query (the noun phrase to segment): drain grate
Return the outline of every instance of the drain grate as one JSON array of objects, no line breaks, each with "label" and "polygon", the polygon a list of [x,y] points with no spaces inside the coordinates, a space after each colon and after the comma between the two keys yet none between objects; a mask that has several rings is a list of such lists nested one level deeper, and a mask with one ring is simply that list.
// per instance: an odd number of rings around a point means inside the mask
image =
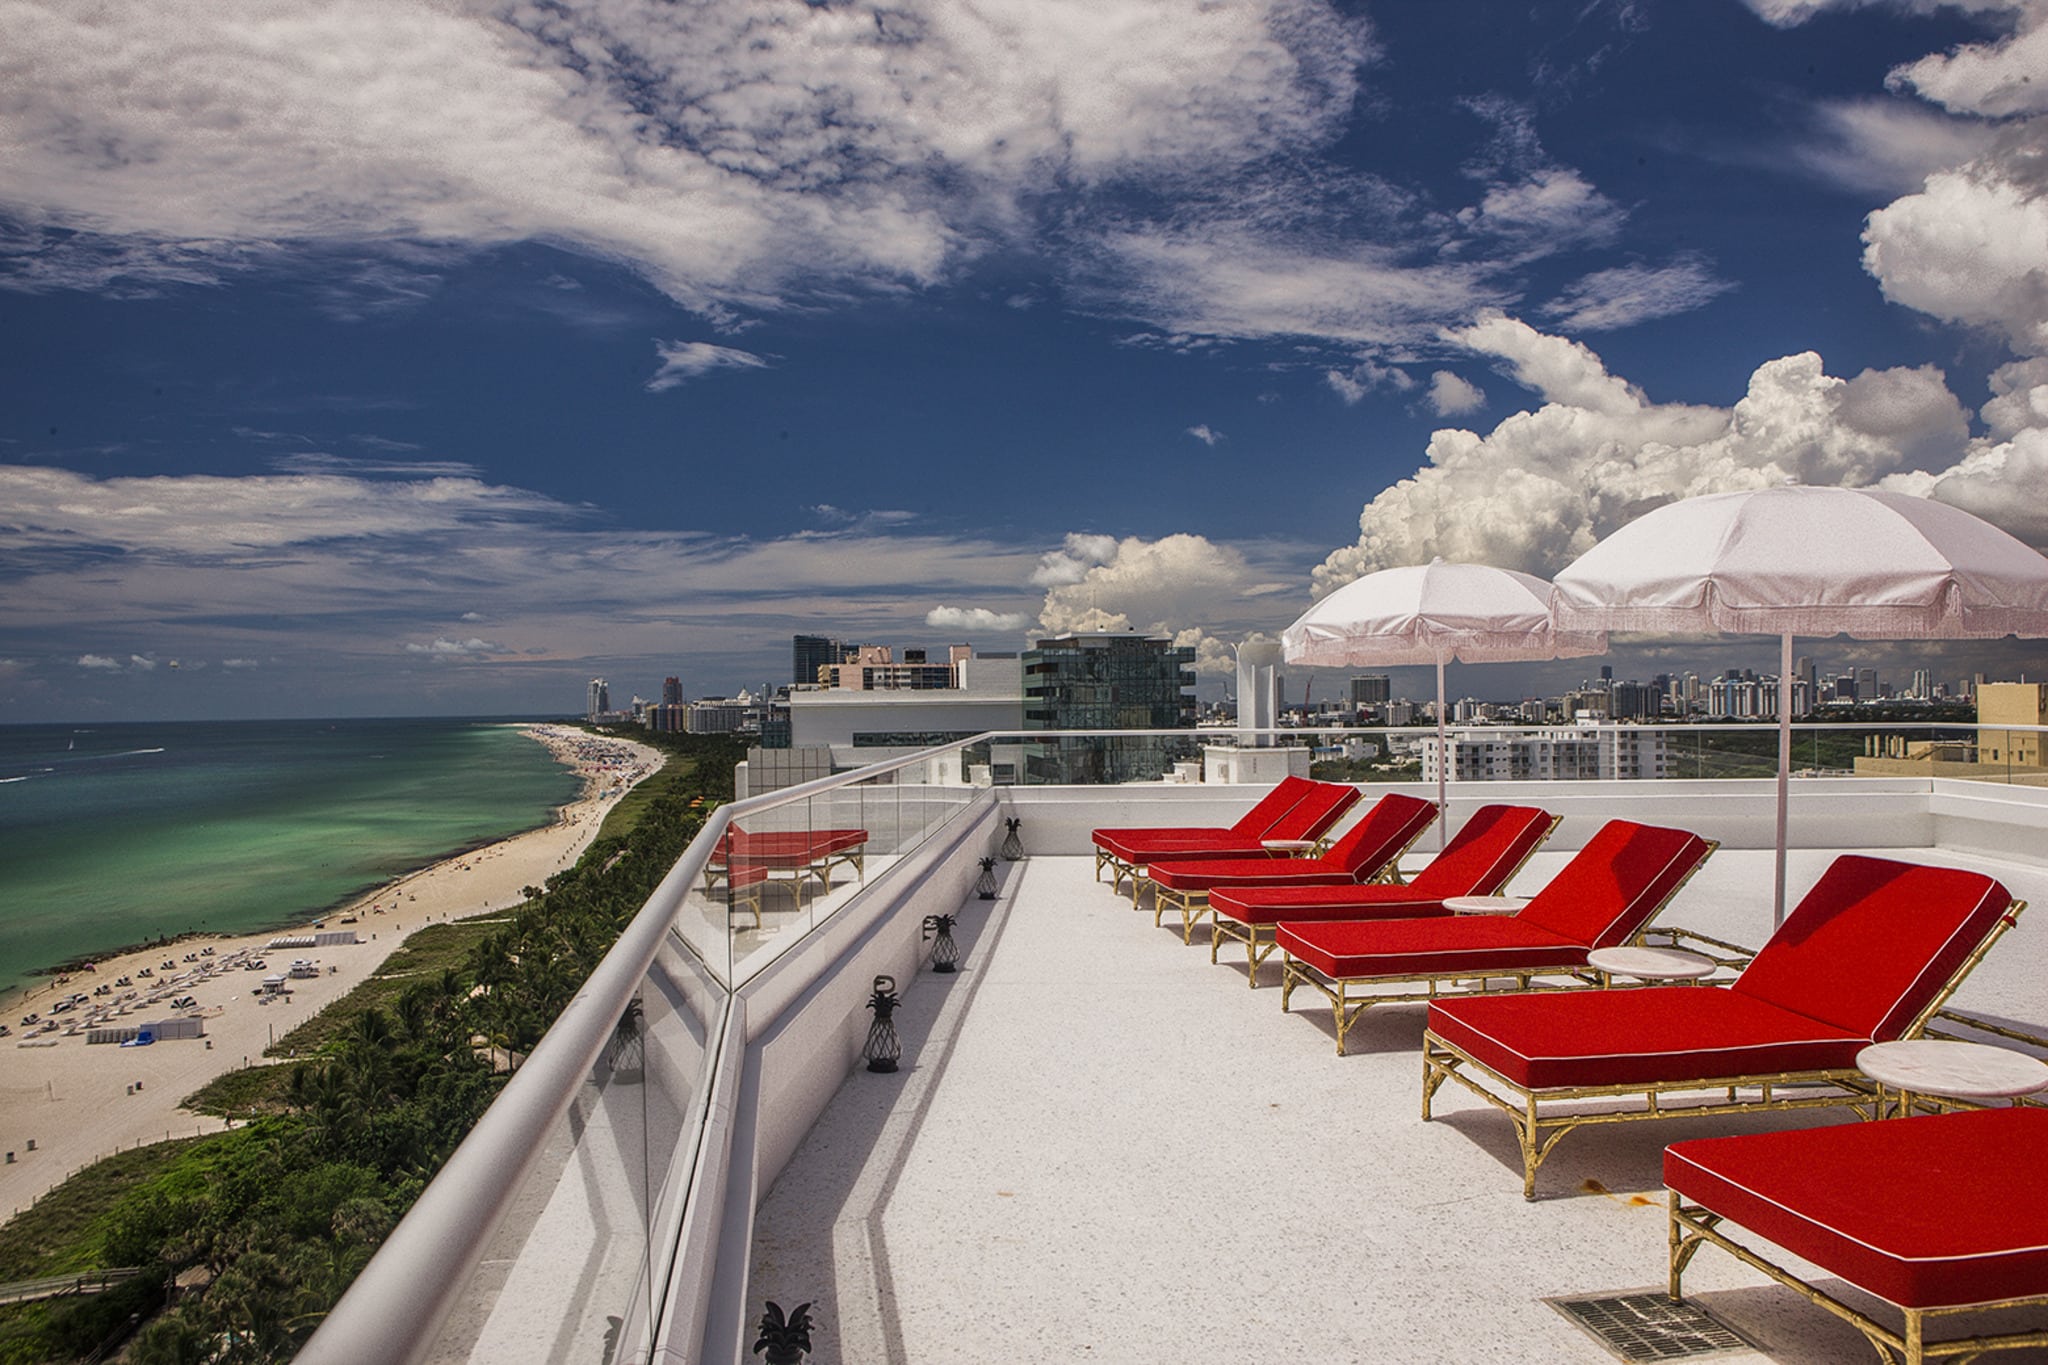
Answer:
[{"label": "drain grate", "polygon": [[1647,1292],[1591,1298],[1545,1300],[1623,1361],[1633,1365],[1682,1360],[1692,1360],[1756,1349],[1751,1343],[1702,1309],[1689,1302],[1673,1303],[1664,1292]]}]

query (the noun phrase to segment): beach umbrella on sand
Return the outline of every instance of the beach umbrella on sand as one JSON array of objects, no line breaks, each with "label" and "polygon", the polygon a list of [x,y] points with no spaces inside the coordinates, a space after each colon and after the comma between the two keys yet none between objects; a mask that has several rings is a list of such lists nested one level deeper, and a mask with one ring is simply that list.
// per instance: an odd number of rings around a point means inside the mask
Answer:
[{"label": "beach umbrella on sand", "polygon": [[1599,654],[1607,647],[1600,631],[1558,631],[1551,620],[1551,585],[1534,576],[1483,565],[1445,563],[1440,558],[1428,565],[1381,570],[1356,579],[1315,604],[1282,633],[1284,657],[1290,663],[1335,667],[1436,666],[1439,847],[1443,844],[1447,819],[1444,667],[1452,659],[1467,663],[1528,661]]},{"label": "beach umbrella on sand", "polygon": [[1893,640],[2048,636],[2048,558],[1964,510],[1924,498],[1872,489],[1786,486],[1691,498],[1656,509],[1612,533],[1560,573],[1554,583],[1553,613],[1560,629],[1777,635],[1781,642],[1774,924],[1784,921],[1793,642],[1796,635]]}]

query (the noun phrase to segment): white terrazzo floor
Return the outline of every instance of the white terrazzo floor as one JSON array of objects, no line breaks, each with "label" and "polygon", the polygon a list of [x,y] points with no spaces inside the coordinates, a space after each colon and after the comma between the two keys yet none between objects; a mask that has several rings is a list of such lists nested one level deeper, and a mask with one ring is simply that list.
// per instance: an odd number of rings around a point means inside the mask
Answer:
[{"label": "white terrazzo floor", "polygon": [[[1680,1137],[1835,1121],[1813,1113],[1610,1126],[1569,1135],[1540,1171],[1537,1203],[1522,1200],[1516,1143],[1504,1118],[1455,1086],[1440,1092],[1437,1122],[1419,1122],[1421,1005],[1377,1007],[1352,1031],[1349,1056],[1337,1057],[1327,1009],[1305,993],[1280,1014],[1277,959],[1249,992],[1240,960],[1211,967],[1201,931],[1192,947],[1092,879],[1088,858],[1037,858],[1008,867],[1001,899],[965,907],[960,976],[918,975],[900,1011],[905,1069],[893,1077],[856,1073],[841,1089],[758,1211],[749,1301],[814,1302],[814,1362],[988,1362],[1607,1361],[1613,1358],[1542,1299],[1661,1288],[1666,1273],[1661,1146]],[[1865,1364],[1873,1352],[1855,1331],[1709,1247],[1687,1273],[1688,1292],[1763,1348],[1749,1359]],[[1956,1006],[2048,1030],[2048,870],[1931,851],[1910,856],[1989,870],[2036,905],[1964,987]],[[1754,944],[1769,928],[1770,854],[1719,852],[1661,918]],[[1795,850],[1790,879],[1796,896],[1835,855]],[[1566,855],[1539,854],[1515,888],[1539,886]]]}]

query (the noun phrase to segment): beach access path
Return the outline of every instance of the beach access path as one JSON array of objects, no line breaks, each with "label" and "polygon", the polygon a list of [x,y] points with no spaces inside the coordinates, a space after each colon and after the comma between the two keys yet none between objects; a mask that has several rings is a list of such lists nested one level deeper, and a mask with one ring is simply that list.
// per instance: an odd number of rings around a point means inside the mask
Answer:
[{"label": "beach access path", "polygon": [[[180,1101],[217,1076],[246,1065],[279,1064],[261,1055],[270,1043],[370,977],[411,931],[428,923],[484,915],[520,904],[521,890],[573,865],[596,835],[612,805],[664,762],[660,751],[636,742],[539,724],[522,727],[583,779],[582,793],[547,826],[435,863],[319,917],[330,930],[354,928],[362,941],[354,945],[266,949],[275,937],[316,932],[309,925],[236,936],[198,936],[116,957],[10,1000],[6,1020],[15,1032],[0,1041],[0,1151],[12,1156],[0,1169],[0,1223],[7,1221],[80,1169],[106,1156],[144,1144],[222,1130],[223,1121],[181,1108]],[[205,1039],[168,1039],[143,1047],[87,1043],[84,1036],[55,1034],[54,1046],[25,1045],[19,1019],[71,994],[126,977],[143,987],[237,953],[250,948],[268,964],[262,972],[232,968],[185,988],[205,1017]],[[313,961],[317,975],[289,981],[291,995],[265,1004],[256,991],[264,977],[285,972],[296,958]],[[177,1015],[168,998],[112,1022],[120,1027]]]}]

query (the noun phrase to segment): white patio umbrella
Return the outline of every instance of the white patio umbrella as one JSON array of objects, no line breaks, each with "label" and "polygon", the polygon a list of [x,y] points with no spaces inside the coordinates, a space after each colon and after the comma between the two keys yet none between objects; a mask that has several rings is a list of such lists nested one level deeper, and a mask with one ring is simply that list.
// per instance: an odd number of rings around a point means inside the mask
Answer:
[{"label": "white patio umbrella", "polygon": [[1428,565],[1381,570],[1356,579],[1315,604],[1282,633],[1284,656],[1288,662],[1333,667],[1432,665],[1436,666],[1439,849],[1445,838],[1446,811],[1445,666],[1452,658],[1467,663],[1528,661],[1599,654],[1607,647],[1600,631],[1560,631],[1551,622],[1551,585],[1532,575],[1482,565],[1445,563],[1440,558]]},{"label": "white patio umbrella", "polygon": [[1920,497],[1869,489],[1789,486],[1690,498],[1657,509],[1620,528],[1561,572],[1554,582],[1554,615],[1560,629],[1700,633],[1777,634],[1781,642],[1774,924],[1784,919],[1793,637],[1845,634],[1862,639],[1925,639],[2048,636],[2048,559],[2001,530],[1958,508]]}]

